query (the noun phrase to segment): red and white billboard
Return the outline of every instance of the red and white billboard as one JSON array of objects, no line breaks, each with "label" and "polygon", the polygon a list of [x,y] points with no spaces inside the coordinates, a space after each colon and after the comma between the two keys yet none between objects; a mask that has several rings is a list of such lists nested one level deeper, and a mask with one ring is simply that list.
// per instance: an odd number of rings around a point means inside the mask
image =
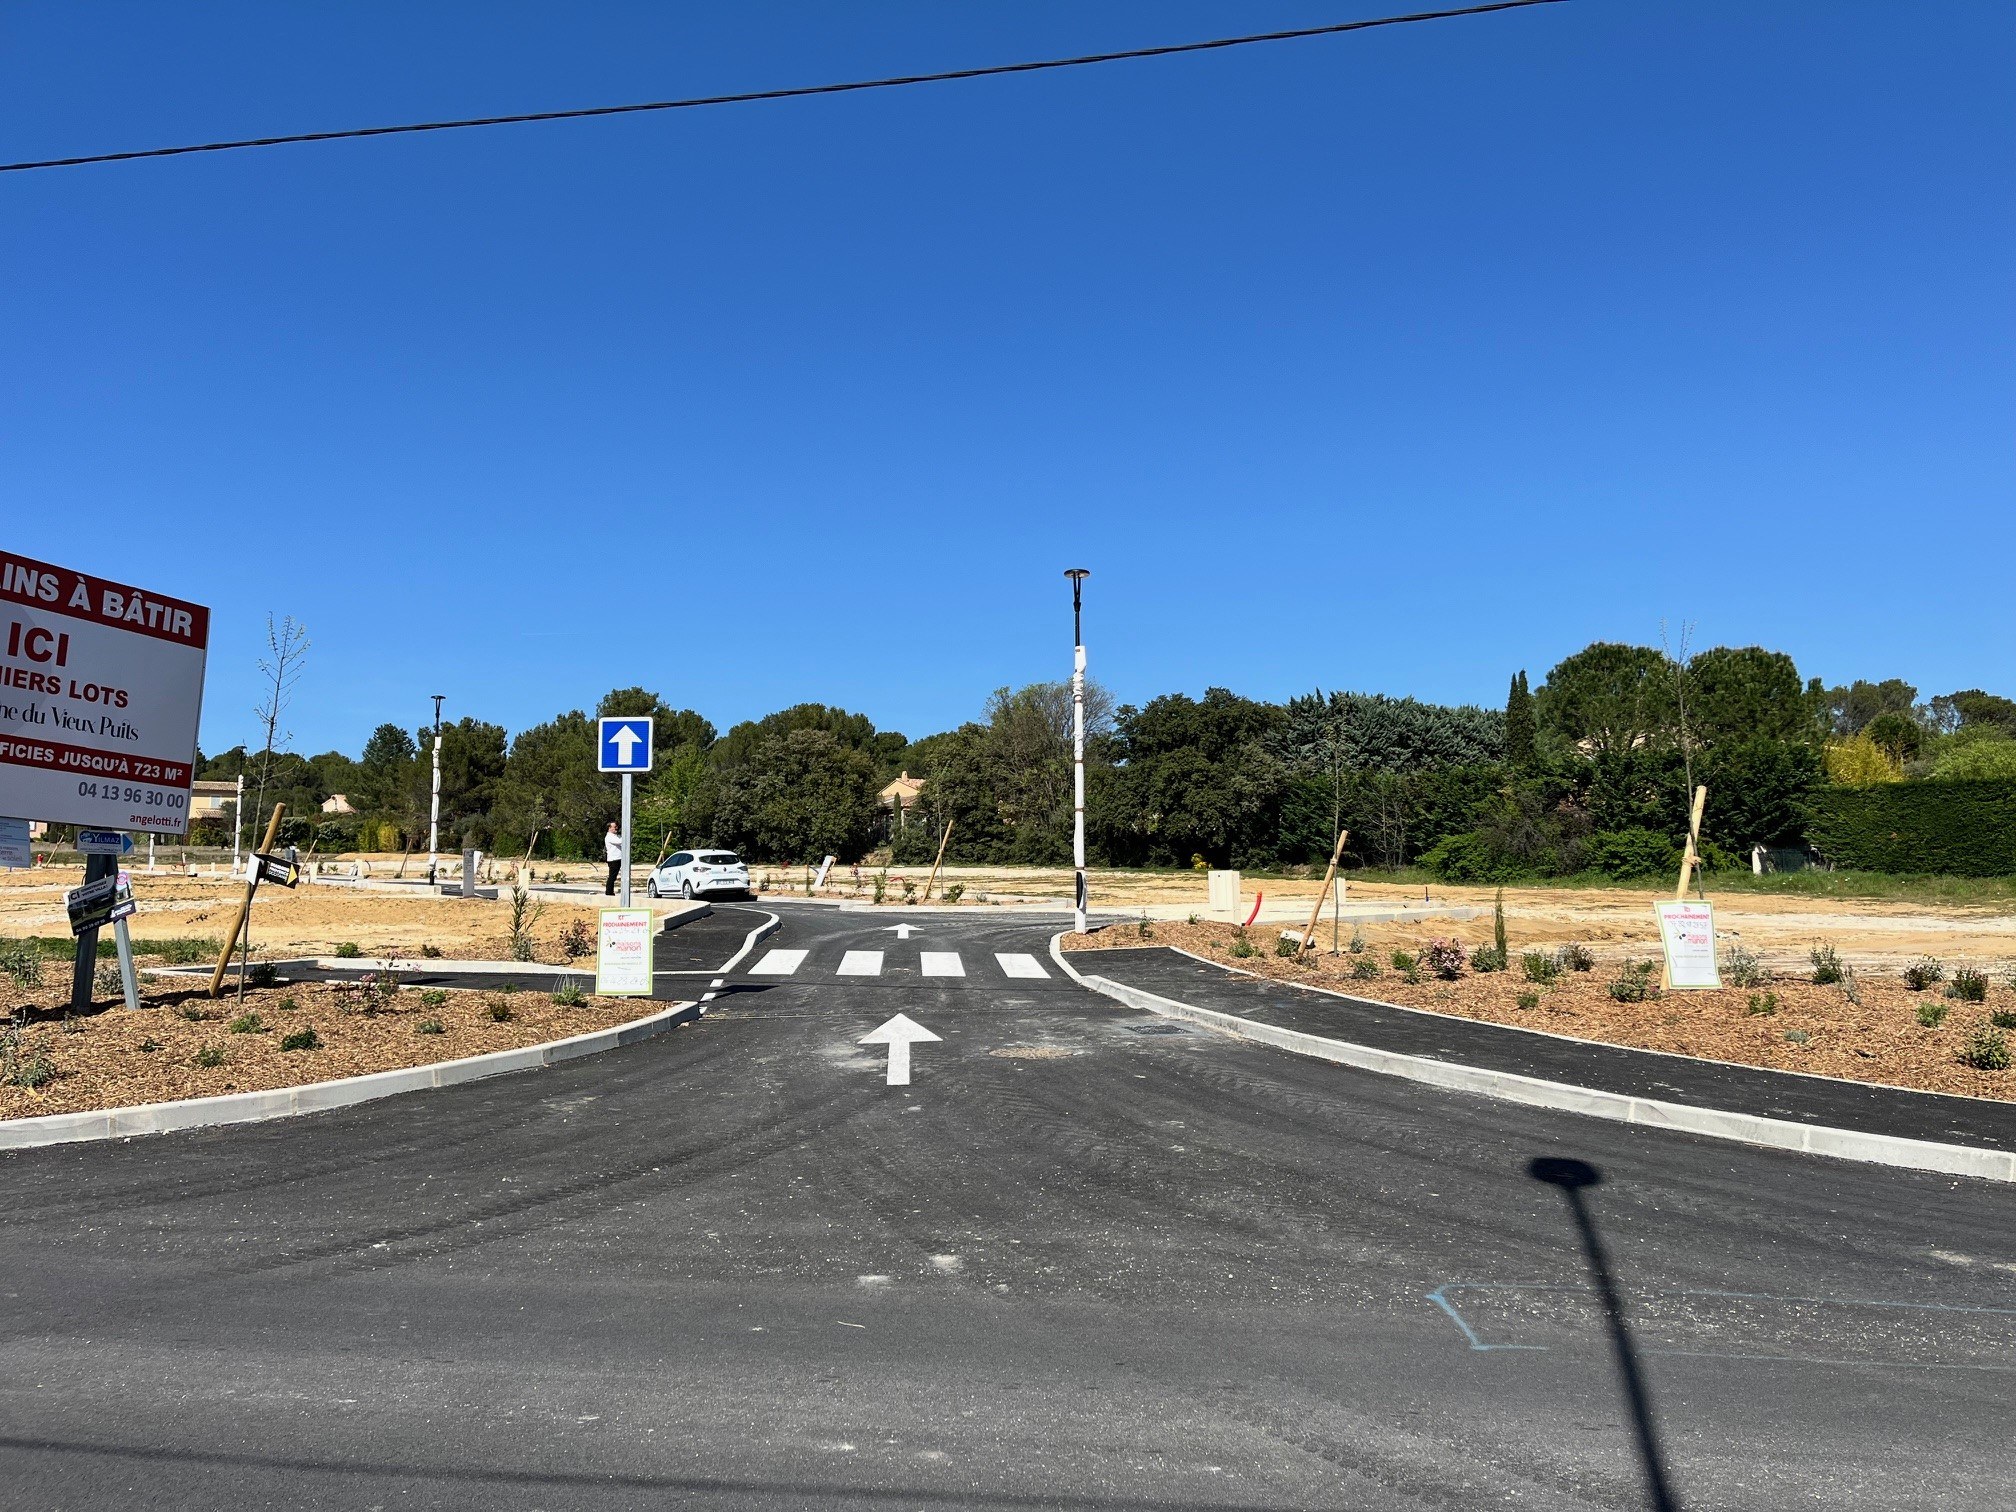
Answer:
[{"label": "red and white billboard", "polygon": [[202,606],[30,559],[0,548],[0,815],[56,823],[168,833],[186,830],[207,652],[209,611]]}]

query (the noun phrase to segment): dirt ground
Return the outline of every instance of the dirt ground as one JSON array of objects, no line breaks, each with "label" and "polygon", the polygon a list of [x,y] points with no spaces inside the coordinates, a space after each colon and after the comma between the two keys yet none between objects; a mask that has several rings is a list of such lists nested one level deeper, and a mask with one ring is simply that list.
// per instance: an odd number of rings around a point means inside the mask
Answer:
[{"label": "dirt ground", "polygon": [[[1313,951],[1298,960],[1278,956],[1279,927],[1256,925],[1243,933],[1250,955],[1236,955],[1242,931],[1231,924],[1167,922],[1118,926],[1065,939],[1067,951],[1165,944],[1268,977],[1317,985],[1411,1008],[1537,1029],[1578,1038],[1784,1070],[1985,1098],[2016,1099],[2016,1070],[1979,1070],[1962,1062],[1959,1054],[1977,1032],[2000,1033],[2016,1054],[2016,1029],[1996,1029],[1991,1014],[2016,1022],[2016,981],[2006,966],[1990,972],[1986,1003],[1950,1002],[1938,986],[1915,993],[1897,976],[1857,972],[1852,987],[1814,985],[1804,976],[1782,971],[1758,988],[1671,992],[1637,1004],[1615,1002],[1608,989],[1624,968],[1622,955],[1587,972],[1563,971],[1551,985],[1528,981],[1522,969],[1523,952],[1543,948],[1519,930],[1509,928],[1510,970],[1441,981],[1422,971],[1411,981],[1391,962],[1394,950],[1415,954],[1437,934],[1461,941],[1466,952],[1490,939],[1489,917],[1461,925],[1363,925],[1360,953],[1327,954],[1327,926]],[[1920,1008],[1946,1009],[1936,1027],[1920,1022]],[[1635,957],[1654,964],[1652,983],[1658,984],[1656,941]],[[1349,1007],[1339,1003],[1339,1029],[1348,1026]],[[1522,994],[1538,1000],[1520,1007]]]},{"label": "dirt ground", "polygon": [[[541,1043],[631,1021],[667,1007],[658,1001],[587,997],[577,1006],[558,1006],[549,991],[485,992],[463,990],[366,992],[344,984],[301,984],[247,989],[242,1004],[231,992],[213,1002],[201,979],[143,977],[141,1010],[107,1009],[86,1017],[67,1018],[69,962],[47,962],[42,987],[29,988],[0,981],[0,1001],[14,1022],[0,1030],[0,1118],[14,1118],[275,1088],[370,1073]],[[313,1027],[317,1048],[282,1050],[283,1039]]]}]

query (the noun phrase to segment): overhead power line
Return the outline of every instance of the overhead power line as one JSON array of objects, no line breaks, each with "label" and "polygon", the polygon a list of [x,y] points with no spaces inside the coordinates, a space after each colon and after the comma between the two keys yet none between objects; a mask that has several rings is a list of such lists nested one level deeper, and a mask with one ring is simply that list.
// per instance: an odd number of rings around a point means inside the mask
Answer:
[{"label": "overhead power line", "polygon": [[313,132],[0,164],[0,172],[18,172],[296,144],[635,114],[830,95],[1038,72],[1225,49],[1261,43],[1292,41],[1384,27],[1472,16],[1559,2],[1563,0],[1496,0],[1462,8],[1380,17],[1320,26],[1084,55],[919,74],[649,102]]}]

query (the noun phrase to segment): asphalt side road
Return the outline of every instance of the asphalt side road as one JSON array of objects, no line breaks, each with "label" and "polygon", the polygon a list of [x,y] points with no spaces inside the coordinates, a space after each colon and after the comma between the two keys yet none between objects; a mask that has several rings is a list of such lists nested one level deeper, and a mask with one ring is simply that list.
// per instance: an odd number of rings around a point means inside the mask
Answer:
[{"label": "asphalt side road", "polygon": [[[1055,923],[768,904],[785,922],[736,968],[704,1021],[654,1041],[556,1068],[279,1123],[0,1155],[0,1507],[733,1508],[1401,1509],[1650,1507],[1661,1475],[1686,1508],[1994,1506],[2008,1502],[2003,1446],[2016,1386],[2016,1224],[2006,1188],[1733,1146],[1441,1093],[1128,1012],[1063,980],[1045,950]],[[916,1046],[911,1086],[885,1085],[886,1050],[857,1041],[899,1010],[943,1038]],[[1535,1158],[1585,1161],[1601,1183],[1572,1194],[1528,1174]],[[1615,1280],[1618,1327],[1592,1287],[1592,1244]],[[1620,1349],[1645,1383],[1642,1415],[1621,1387]]]}]

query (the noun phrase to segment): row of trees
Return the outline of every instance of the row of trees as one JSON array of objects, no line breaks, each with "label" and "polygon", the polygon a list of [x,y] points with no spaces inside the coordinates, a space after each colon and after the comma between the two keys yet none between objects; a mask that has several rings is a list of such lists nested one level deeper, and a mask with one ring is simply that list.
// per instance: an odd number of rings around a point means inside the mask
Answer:
[{"label": "row of trees", "polygon": [[[1514,675],[1503,710],[1322,690],[1271,704],[1216,688],[1118,707],[1097,683],[1087,686],[1088,839],[1096,861],[1114,865],[1270,867],[1321,859],[1344,827],[1354,865],[1426,864],[1452,878],[1483,881],[1594,868],[1625,876],[1673,865],[1693,786],[1706,782],[1712,796],[1705,828],[1711,860],[1801,844],[1813,793],[1827,783],[1865,780],[1858,763],[1874,751],[1884,780],[1943,776],[1963,752],[1976,763],[2016,752],[2016,702],[1973,691],[1920,702],[1908,684],[1860,682],[1832,690],[1802,679],[1790,656],[1757,648],[1719,648],[1677,657],[1652,647],[1597,643],[1555,665],[1536,689]],[[565,858],[594,856],[619,804],[616,780],[595,772],[595,717],[648,714],[656,729],[657,766],[637,789],[638,854],[700,843],[734,847],[761,861],[855,860],[886,843],[899,863],[928,861],[949,827],[953,860],[1054,865],[1070,858],[1072,784],[1069,685],[1046,683],[996,691],[976,720],[914,742],[851,711],[805,703],[719,733],[706,718],[633,686],[516,734],[472,717],[442,726],[442,845]],[[432,731],[381,724],[357,755],[274,756],[265,789],[307,816],[331,793],[345,794],[357,814],[294,822],[287,839],[322,850],[419,848],[427,842]],[[904,768],[926,784],[910,814],[891,814],[877,793]],[[201,775],[231,778],[248,763],[242,747],[208,762]]]}]

